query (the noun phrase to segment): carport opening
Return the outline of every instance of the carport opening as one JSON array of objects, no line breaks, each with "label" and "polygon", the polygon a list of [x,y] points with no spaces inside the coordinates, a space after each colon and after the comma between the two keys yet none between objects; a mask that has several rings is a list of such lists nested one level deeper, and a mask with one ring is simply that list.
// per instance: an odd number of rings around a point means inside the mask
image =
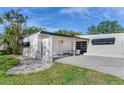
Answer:
[{"label": "carport opening", "polygon": [[80,54],[83,54],[87,52],[87,41],[79,41],[81,42],[76,42],[76,50],[80,50]]}]

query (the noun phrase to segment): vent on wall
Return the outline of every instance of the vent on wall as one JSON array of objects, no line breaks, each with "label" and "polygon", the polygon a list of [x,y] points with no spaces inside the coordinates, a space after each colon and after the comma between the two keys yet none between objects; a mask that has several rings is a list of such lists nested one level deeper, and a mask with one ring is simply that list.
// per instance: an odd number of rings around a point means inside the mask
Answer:
[{"label": "vent on wall", "polygon": [[116,43],[115,42],[115,38],[101,38],[99,39],[92,39],[91,43],[93,44],[91,45],[108,45]]}]

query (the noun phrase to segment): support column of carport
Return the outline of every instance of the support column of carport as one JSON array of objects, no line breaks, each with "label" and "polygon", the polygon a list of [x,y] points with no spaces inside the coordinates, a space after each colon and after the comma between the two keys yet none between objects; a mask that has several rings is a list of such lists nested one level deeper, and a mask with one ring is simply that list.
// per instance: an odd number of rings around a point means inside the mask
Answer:
[{"label": "support column of carport", "polygon": [[73,56],[77,55],[76,54],[76,41],[77,40],[73,39]]},{"label": "support column of carport", "polygon": [[51,63],[53,60],[53,43],[52,45],[53,39],[51,34],[49,37],[49,49],[50,47],[49,55],[49,59]]}]

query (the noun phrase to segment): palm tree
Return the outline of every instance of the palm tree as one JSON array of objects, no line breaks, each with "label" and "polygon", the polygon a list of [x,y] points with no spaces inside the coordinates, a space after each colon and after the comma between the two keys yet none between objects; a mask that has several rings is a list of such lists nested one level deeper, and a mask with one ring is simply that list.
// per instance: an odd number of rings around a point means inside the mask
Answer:
[{"label": "palm tree", "polygon": [[26,31],[23,32],[23,34],[26,38],[26,36],[31,35],[38,32],[44,31],[44,29],[39,27],[33,26],[32,27],[28,27],[26,30]]},{"label": "palm tree", "polygon": [[20,12],[20,9],[16,10],[12,10],[8,12],[4,12],[4,13],[0,15],[0,24],[4,26],[4,32],[2,40],[3,44],[5,44],[7,47],[12,49],[12,53],[15,54],[20,54],[22,50],[21,46],[22,38],[22,34],[26,26],[25,27],[27,16],[23,16]]}]

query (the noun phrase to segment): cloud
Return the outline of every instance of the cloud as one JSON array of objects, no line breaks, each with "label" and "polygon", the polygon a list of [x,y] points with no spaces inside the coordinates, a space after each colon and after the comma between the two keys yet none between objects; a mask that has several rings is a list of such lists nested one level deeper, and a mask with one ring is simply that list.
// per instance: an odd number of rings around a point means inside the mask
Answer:
[{"label": "cloud", "polygon": [[79,8],[75,7],[73,8],[65,8],[61,9],[59,13],[62,14],[66,14],[71,16],[72,17],[77,16],[77,15],[81,17],[81,15],[83,19],[84,17],[87,18],[88,18],[89,12],[90,12],[89,9],[91,8],[88,8],[78,7]]},{"label": "cloud", "polygon": [[39,7],[41,8],[33,7],[29,7],[25,8],[25,7],[20,8],[22,7],[16,9],[22,9],[23,12],[28,13],[35,13],[36,11],[40,12],[38,11],[43,11],[49,9],[48,7]]},{"label": "cloud", "polygon": [[[80,18],[83,18],[84,19],[98,18],[98,19],[107,18],[108,17],[108,14],[109,12],[107,11],[107,12],[103,13],[103,10],[101,10],[100,8],[65,8],[59,12],[63,14],[67,14],[73,17],[75,14],[76,16],[80,16]],[[107,12],[108,12],[108,13]]]},{"label": "cloud", "polygon": [[34,16],[36,17],[31,17],[31,18],[27,20],[27,24],[28,26],[32,26],[43,27],[43,25],[48,25],[52,23],[50,21],[52,20],[46,17],[38,17]]},{"label": "cloud", "polygon": [[40,14],[43,13],[41,12],[45,10],[45,11],[49,8],[45,7],[42,7],[44,8],[20,8],[23,10],[21,11],[24,15],[28,16],[27,22],[27,26],[33,26],[42,27],[42,25],[47,25],[51,23],[49,22],[53,19],[51,19],[45,15]]},{"label": "cloud", "polygon": [[121,17],[121,19],[124,15],[124,8],[114,8],[110,7],[104,8],[95,8],[91,7],[93,8],[87,7],[78,8],[74,7],[76,8],[65,8],[61,9],[59,13],[65,15],[65,14],[71,16],[73,18],[74,17],[78,18],[76,17],[80,17],[82,19],[89,19],[87,20],[95,18],[99,20],[110,20]]},{"label": "cloud", "polygon": [[[73,18],[74,17],[80,17],[81,19],[85,19],[98,18],[100,19],[106,17],[105,12],[104,14],[101,12],[104,12],[99,9],[101,8],[95,8],[85,7],[87,8],[84,7],[80,8],[82,7],[78,8],[77,7],[73,8],[65,8],[61,10],[60,9],[60,14],[64,14],[69,15]],[[96,10],[97,10],[97,11],[96,12]]]},{"label": "cloud", "polygon": [[76,8],[62,8],[64,9],[60,10],[60,13],[65,14],[70,14],[79,13],[77,14],[82,13],[88,13],[89,12],[88,9],[90,8],[78,8],[74,7]]},{"label": "cloud", "polygon": [[42,18],[36,19],[38,18],[34,17],[32,18],[31,19],[27,21],[27,26],[29,27],[33,26],[45,28],[47,31],[52,32],[56,31],[62,28],[59,28],[48,26],[52,23],[48,21],[50,19],[46,18]]},{"label": "cloud", "polygon": [[111,7],[107,8],[101,8],[102,12],[101,13],[106,19],[115,20],[117,20],[122,19],[123,21],[124,17],[123,18],[124,14],[124,8],[114,7]]}]

